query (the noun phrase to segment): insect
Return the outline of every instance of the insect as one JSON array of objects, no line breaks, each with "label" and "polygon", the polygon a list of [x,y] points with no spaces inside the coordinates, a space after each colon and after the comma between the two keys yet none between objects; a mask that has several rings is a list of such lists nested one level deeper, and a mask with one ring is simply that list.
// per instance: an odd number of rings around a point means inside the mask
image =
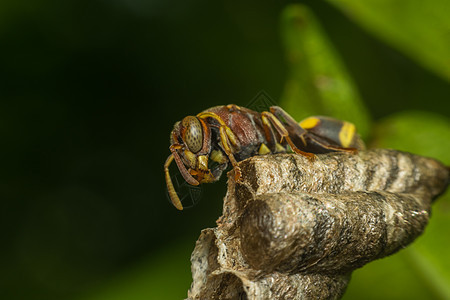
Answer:
[{"label": "insect", "polygon": [[164,164],[165,177],[169,195],[172,203],[177,209],[182,210],[183,206],[174,188],[169,171],[169,166],[174,160],[184,179],[188,184],[193,185],[217,181],[230,163],[234,170],[235,180],[238,181],[241,175],[238,162],[255,155],[262,155],[272,153],[284,153],[292,151],[314,160],[316,154],[338,151],[344,151],[354,153],[365,148],[364,143],[356,132],[355,126],[351,123],[327,117],[318,116],[310,117],[298,123],[287,113],[281,108],[277,106],[270,107],[270,111],[258,112],[232,104],[224,106],[217,106],[206,110],[194,116],[188,116],[175,124],[170,136],[170,148],[171,153]]}]

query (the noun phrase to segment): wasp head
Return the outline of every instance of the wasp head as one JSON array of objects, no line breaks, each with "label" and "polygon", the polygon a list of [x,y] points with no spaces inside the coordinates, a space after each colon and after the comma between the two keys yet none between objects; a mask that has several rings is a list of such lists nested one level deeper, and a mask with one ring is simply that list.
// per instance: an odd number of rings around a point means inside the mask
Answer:
[{"label": "wasp head", "polygon": [[182,121],[175,124],[170,136],[170,148],[171,154],[167,159],[165,165],[165,177],[170,197],[173,204],[176,208],[181,210],[183,207],[174,189],[170,176],[168,168],[174,159],[180,172],[186,182],[192,185],[196,185],[207,182],[212,182],[217,180],[211,171],[208,166],[208,158],[211,153],[211,129],[205,121],[195,116],[187,116]]}]

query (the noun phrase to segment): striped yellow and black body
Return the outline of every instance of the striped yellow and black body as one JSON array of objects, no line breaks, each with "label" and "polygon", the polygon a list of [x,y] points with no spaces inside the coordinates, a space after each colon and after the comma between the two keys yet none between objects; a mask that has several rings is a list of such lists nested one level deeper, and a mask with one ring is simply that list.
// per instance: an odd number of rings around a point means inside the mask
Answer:
[{"label": "striped yellow and black body", "polygon": [[192,185],[217,181],[230,163],[234,169],[236,181],[240,179],[240,171],[237,162],[255,155],[261,155],[273,153],[282,153],[290,151],[315,159],[315,154],[337,151],[355,152],[364,148],[364,144],[356,132],[355,126],[348,122],[320,116],[308,118],[298,123],[282,109],[276,106],[271,107],[269,112],[258,112],[234,105],[212,107],[194,116],[189,116],[176,123],[171,134],[171,154],[165,162],[165,176],[170,198],[175,207],[181,210],[183,207],[177,195],[170,178],[169,166],[174,159],[185,181]]}]

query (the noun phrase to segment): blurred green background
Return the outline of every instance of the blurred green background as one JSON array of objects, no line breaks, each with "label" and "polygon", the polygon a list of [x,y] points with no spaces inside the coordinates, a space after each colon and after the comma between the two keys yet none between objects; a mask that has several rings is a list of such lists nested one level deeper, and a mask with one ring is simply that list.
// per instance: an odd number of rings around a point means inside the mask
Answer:
[{"label": "blurred green background", "polygon": [[[192,209],[177,212],[166,199],[162,167],[168,154],[169,134],[174,123],[189,114],[195,114],[211,106],[232,103],[245,106],[262,89],[297,119],[310,114],[324,113],[355,122],[368,143],[374,146],[395,148],[438,158],[450,165],[450,5],[448,1],[347,1],[343,0],[287,2],[229,1],[96,0],[36,1],[2,0],[0,4],[0,56],[1,216],[0,299],[131,299],[180,299],[185,297],[191,281],[189,258],[201,229],[214,226],[220,214],[226,181],[202,186],[202,201]],[[413,246],[389,258],[374,262],[355,272],[344,299],[450,299],[450,260],[448,255],[450,223],[450,200],[448,193],[435,204],[429,227]]]}]

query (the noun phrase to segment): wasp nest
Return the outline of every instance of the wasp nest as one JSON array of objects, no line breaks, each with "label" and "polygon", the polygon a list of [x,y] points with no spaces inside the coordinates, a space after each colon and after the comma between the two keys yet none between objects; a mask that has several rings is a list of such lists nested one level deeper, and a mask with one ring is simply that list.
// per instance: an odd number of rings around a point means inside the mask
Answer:
[{"label": "wasp nest", "polygon": [[319,154],[314,162],[295,154],[284,154],[253,157],[239,163],[242,173],[239,183],[234,181],[234,176],[229,176],[227,195],[224,200],[224,210],[216,228],[202,230],[191,258],[193,282],[188,293],[189,299],[339,299],[344,292],[352,271],[373,260],[387,256],[405,247],[422,233],[428,221],[432,201],[445,190],[449,181],[449,169],[436,160],[393,150],[375,149],[354,154],[342,153]]}]

